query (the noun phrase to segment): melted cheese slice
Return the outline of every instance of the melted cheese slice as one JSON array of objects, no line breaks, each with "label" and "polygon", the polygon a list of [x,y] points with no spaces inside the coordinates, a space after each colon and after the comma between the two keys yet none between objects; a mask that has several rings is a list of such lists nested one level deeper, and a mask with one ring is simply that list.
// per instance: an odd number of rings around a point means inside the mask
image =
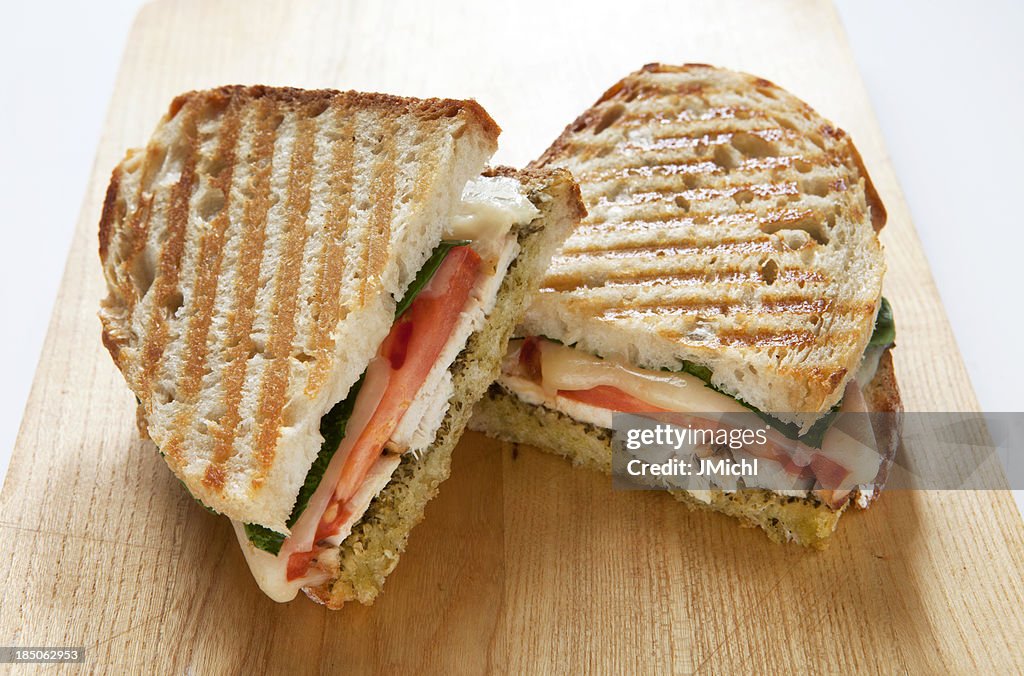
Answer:
[{"label": "melted cheese slice", "polygon": [[453,219],[446,230],[446,238],[477,241],[501,239],[508,234],[513,225],[529,223],[540,214],[539,210],[533,205],[523,191],[522,185],[512,177],[485,177],[481,176],[467,183]]},{"label": "melted cheese slice", "polygon": [[608,428],[612,426],[612,411],[570,400],[557,394],[559,390],[586,390],[600,386],[611,386],[651,405],[653,409],[662,409],[684,413],[719,414],[751,412],[735,399],[707,387],[702,380],[688,373],[655,371],[633,367],[617,360],[600,358],[589,353],[545,340],[540,340],[542,384],[510,374],[518,357],[518,346],[513,346],[506,357],[499,383],[528,403],[547,406],[564,412],[578,420]]}]

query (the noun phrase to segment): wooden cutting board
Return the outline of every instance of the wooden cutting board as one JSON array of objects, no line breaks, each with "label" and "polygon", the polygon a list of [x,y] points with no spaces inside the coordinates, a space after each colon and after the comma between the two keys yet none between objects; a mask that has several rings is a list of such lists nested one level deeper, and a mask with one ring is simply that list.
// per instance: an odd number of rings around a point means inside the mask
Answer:
[{"label": "wooden cutting board", "polygon": [[948,672],[1024,669],[1024,526],[1008,492],[889,492],[868,512],[847,517],[825,553],[779,545],[720,516],[689,512],[666,495],[611,491],[609,479],[526,448],[518,452],[469,434],[457,450],[454,469],[376,605],[329,612],[303,598],[282,606],[263,598],[250,578],[226,520],[207,513],[186,496],[151,446],[136,437],[133,400],[100,343],[96,308],[103,292],[95,232],[107,177],[127,147],[142,145],[173,95],[185,90],[235,82],[379,90],[408,95],[478,98],[505,129],[497,160],[519,166],[534,157],[611,83],[646,62],[707,62],[758,73],[795,92],[853,134],[889,210],[887,295],[893,300],[899,325],[898,372],[908,410],[976,410],[977,404],[834,8],[823,0],[600,4],[544,2],[228,2],[160,0],[143,8],[131,32],[52,321],[0,502],[4,580],[0,645],[82,645],[94,670],[220,673],[250,671],[502,671],[683,672],[845,670]]}]

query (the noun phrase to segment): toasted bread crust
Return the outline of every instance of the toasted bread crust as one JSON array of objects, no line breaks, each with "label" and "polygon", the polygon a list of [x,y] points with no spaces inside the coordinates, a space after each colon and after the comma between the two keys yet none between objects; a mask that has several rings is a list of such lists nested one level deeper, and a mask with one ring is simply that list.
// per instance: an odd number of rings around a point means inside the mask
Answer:
[{"label": "toasted bread crust", "polygon": [[[527,404],[495,383],[477,405],[469,428],[507,442],[527,444],[571,460],[574,464],[610,474],[612,470],[613,435],[611,430],[579,422],[560,412]],[[773,540],[779,542],[795,542],[804,546],[818,548],[824,546],[838,524],[840,518],[850,505],[857,505],[853,494],[837,508],[830,507],[812,495],[805,498],[786,496],[762,489],[745,489],[737,492],[709,491],[703,501],[684,491],[671,491],[674,496],[692,509],[705,509],[722,513],[740,520],[744,525],[761,528]],[[878,487],[867,502],[877,497],[898,448],[903,409],[890,350],[887,349],[880,359],[874,378],[862,391],[871,411],[892,414],[877,417],[881,423],[875,429],[876,442],[883,456],[882,467],[876,482]]]},{"label": "toasted bread crust", "polygon": [[283,531],[297,490],[320,446],[319,419],[351,387],[389,329],[395,303],[435,245],[466,180],[478,174],[496,147],[497,125],[476,102],[404,98],[381,94],[251,86],[227,86],[212,90],[189,92],[175,98],[145,150],[130,151],[112,174],[99,226],[99,251],[110,293],[102,305],[103,341],[138,399],[147,430],[176,474],[199,500],[232,518]]},{"label": "toasted bread crust", "polygon": [[[883,460],[876,482],[880,489],[884,486],[901,441],[904,408],[896,377],[896,372],[892,352],[894,346],[890,346],[882,353],[873,379],[862,388],[862,393],[870,411],[886,414],[873,419],[877,448],[883,453]],[[868,502],[869,505],[879,495],[877,490]],[[858,507],[867,506],[858,503]]]},{"label": "toasted bread crust", "polygon": [[524,331],[563,340],[604,356],[623,357],[649,368],[673,368],[683,359],[707,366],[717,375],[715,385],[765,410],[797,412],[788,421],[807,426],[839,400],[871,333],[885,264],[876,234],[886,220],[885,210],[850,138],[796,97],[765,79],[700,64],[677,66],[649,64],[610,87],[592,107],[574,120],[531,167],[562,166],[574,171],[590,213],[553,263],[541,294],[524,321]]},{"label": "toasted bread crust", "polygon": [[309,90],[300,88],[259,85],[225,85],[214,89],[189,91],[176,96],[169,106],[167,116],[172,119],[189,103],[197,100],[218,102],[223,105],[232,100],[251,100],[262,99],[271,100],[288,107],[322,106],[324,110],[340,96],[346,97],[353,108],[386,110],[392,113],[414,113],[428,119],[453,118],[459,115],[466,115],[489,137],[496,141],[502,129],[477,101],[433,98],[421,99],[374,92],[343,91],[330,89]]}]

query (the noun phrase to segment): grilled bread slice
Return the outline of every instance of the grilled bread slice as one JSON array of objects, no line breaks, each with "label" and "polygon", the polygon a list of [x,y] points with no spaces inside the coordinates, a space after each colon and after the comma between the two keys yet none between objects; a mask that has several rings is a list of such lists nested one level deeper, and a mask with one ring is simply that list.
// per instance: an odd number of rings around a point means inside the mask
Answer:
[{"label": "grilled bread slice", "polygon": [[[476,405],[470,428],[506,442],[527,444],[570,459],[574,464],[610,474],[612,470],[613,446],[613,430],[578,421],[561,412],[529,404],[495,383]],[[722,513],[738,519],[746,526],[759,527],[777,542],[793,542],[807,547],[822,548],[835,530],[841,517],[850,505],[866,507],[870,500],[848,500],[838,508],[827,505],[810,492],[804,497],[780,494],[769,490],[749,488],[730,492],[719,490],[693,492],[672,490],[673,495],[693,509],[705,509]],[[875,417],[878,427],[874,430],[878,452],[883,458],[883,468],[888,469],[898,447],[902,408],[890,351],[886,349],[881,356],[873,377],[863,388],[865,402],[871,411],[888,414]]]},{"label": "grilled bread slice", "polygon": [[633,73],[609,89],[594,106],[573,122],[533,166],[570,168],[580,185],[589,213],[554,260],[538,296],[523,323],[523,335],[543,335],[603,356],[621,358],[646,368],[678,368],[683,360],[710,368],[715,387],[805,429],[839,401],[862,356],[878,310],[885,263],[876,232],[885,222],[885,212],[850,138],[800,100],[764,79],[705,65],[668,66],[653,64]]},{"label": "grilled bread slice", "polygon": [[139,401],[139,419],[173,470],[198,500],[233,519],[284,532],[295,497],[322,443],[318,428],[322,415],[346,395],[392,326],[395,305],[439,240],[466,181],[479,173],[495,149],[499,128],[481,107],[473,101],[420,100],[365,93],[233,86],[176,97],[145,149],[130,151],[112,174],[100,225],[100,255],[109,291],[101,310],[104,342]]},{"label": "grilled bread slice", "polygon": [[348,538],[321,559],[335,576],[332,581],[306,591],[309,596],[333,608],[353,599],[365,604],[372,603],[404,550],[412,527],[422,519],[426,504],[437,492],[439,483],[448,477],[452,452],[469,419],[473,406],[499,374],[500,366],[510,335],[534,294],[553,253],[585,213],[576,184],[566,170],[520,171],[500,168],[488,173],[516,178],[540,213],[533,221],[515,231],[520,251],[503,280],[495,305],[484,326],[470,337],[465,348],[451,368],[454,390],[448,409],[432,445],[421,455],[406,454],[389,482],[373,501]]}]

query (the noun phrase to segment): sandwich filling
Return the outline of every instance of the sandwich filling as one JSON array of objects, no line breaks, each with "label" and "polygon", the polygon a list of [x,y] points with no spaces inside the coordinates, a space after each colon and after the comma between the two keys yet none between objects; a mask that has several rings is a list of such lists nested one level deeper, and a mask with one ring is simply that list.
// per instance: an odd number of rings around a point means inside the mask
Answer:
[{"label": "sandwich filling", "polygon": [[482,177],[468,184],[453,221],[445,231],[445,236],[396,307],[396,321],[361,378],[345,397],[321,419],[322,448],[300,491],[288,523],[291,532],[286,535],[262,527],[232,522],[255,581],[268,596],[278,601],[292,600],[300,588],[322,584],[331,578],[320,560],[321,555],[342,543],[390,479],[405,453],[424,454],[435,439],[454,392],[450,369],[472,334],[480,329],[495,304],[503,278],[520,250],[512,226],[531,222],[539,213],[516,180],[506,177]]},{"label": "sandwich filling", "polygon": [[[614,413],[665,414],[676,425],[694,424],[703,428],[726,427],[728,415],[757,413],[768,425],[766,442],[729,450],[735,461],[758,459],[759,473],[743,478],[743,485],[803,498],[810,493],[834,508],[842,507],[852,494],[865,507],[873,493],[873,485],[885,459],[872,445],[868,446],[833,424],[837,413],[868,413],[860,388],[872,379],[882,353],[894,342],[894,326],[889,302],[882,298],[875,329],[856,376],[849,382],[839,405],[824,416],[804,435],[794,425],[786,424],[711,385],[709,369],[687,362],[676,372],[642,369],[621,360],[603,358],[540,336],[532,336],[512,341],[504,359],[498,385],[528,404],[550,408],[581,422],[612,429]],[[716,483],[690,492],[701,498],[700,492],[713,488],[733,490],[739,487],[737,477],[716,478]],[[713,448],[693,448],[693,452],[703,458],[714,452]]]}]

